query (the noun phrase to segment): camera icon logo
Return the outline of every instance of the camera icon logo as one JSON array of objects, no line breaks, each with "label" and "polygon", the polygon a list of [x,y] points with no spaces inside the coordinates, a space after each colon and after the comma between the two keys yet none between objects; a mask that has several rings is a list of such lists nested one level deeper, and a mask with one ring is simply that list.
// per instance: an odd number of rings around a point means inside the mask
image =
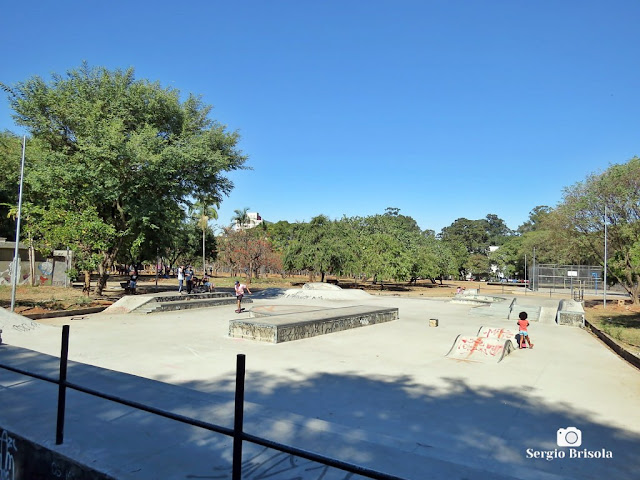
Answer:
[{"label": "camera icon logo", "polygon": [[557,445],[561,447],[577,447],[581,446],[582,442],[582,434],[581,430],[575,427],[568,427],[565,429],[561,428],[557,430]]}]

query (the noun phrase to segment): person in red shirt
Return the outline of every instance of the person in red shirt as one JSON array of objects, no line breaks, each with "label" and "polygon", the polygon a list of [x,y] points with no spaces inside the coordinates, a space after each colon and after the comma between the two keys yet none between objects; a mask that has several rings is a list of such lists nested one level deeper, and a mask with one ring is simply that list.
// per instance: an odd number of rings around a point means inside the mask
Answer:
[{"label": "person in red shirt", "polygon": [[528,328],[529,324],[528,319],[527,321],[528,316],[526,312],[520,312],[519,319],[517,323],[519,328],[519,348],[526,348],[525,343],[529,344],[529,348],[533,348],[534,345],[531,342],[530,337],[528,333]]}]

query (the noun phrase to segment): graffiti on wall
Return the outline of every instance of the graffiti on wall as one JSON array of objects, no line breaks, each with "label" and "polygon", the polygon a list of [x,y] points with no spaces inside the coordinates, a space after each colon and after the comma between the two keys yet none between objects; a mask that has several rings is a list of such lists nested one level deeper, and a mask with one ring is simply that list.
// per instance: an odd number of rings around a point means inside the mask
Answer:
[{"label": "graffiti on wall", "polygon": [[0,436],[0,480],[15,480],[15,464],[13,455],[17,450],[15,439],[9,436],[8,432],[3,430]]}]

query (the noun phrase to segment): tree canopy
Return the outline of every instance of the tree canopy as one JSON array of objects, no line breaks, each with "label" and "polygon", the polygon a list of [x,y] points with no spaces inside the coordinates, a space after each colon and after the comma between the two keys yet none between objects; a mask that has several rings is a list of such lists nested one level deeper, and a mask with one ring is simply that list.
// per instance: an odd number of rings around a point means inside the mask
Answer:
[{"label": "tree canopy", "polygon": [[563,221],[567,235],[574,237],[604,264],[605,255],[604,241],[605,223],[607,234],[608,272],[629,292],[634,302],[638,303],[638,284],[640,274],[640,158],[634,157],[626,163],[612,165],[603,173],[589,175],[586,180],[564,189],[563,201],[558,208],[558,214]]},{"label": "tree canopy", "polygon": [[25,179],[28,201],[42,208],[45,216],[50,210],[59,209],[78,214],[93,208],[96,213],[92,220],[114,230],[108,245],[96,246],[94,253],[100,256],[100,292],[106,281],[106,274],[119,252],[131,246],[154,240],[160,244],[172,234],[172,229],[195,197],[209,206],[219,203],[234,187],[224,173],[243,168],[247,158],[237,147],[239,135],[210,118],[211,106],[205,105],[199,97],[190,95],[182,102],[178,90],[135,78],[133,69],[111,70],[102,67],[90,68],[86,63],[62,76],[55,74],[49,83],[37,76],[7,88],[16,122],[28,129],[34,152],[29,158],[29,167]]}]

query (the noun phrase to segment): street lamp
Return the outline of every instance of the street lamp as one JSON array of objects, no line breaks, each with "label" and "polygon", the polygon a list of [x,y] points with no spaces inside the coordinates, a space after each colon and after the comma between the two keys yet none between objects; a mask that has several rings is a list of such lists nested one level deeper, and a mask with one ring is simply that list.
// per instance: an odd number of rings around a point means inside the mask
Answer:
[{"label": "street lamp", "polygon": [[26,135],[23,136],[20,181],[19,188],[18,211],[17,214],[16,237],[14,255],[14,259],[12,275],[12,283],[11,306],[10,311],[14,313],[16,289],[18,278],[19,256],[20,224],[21,226],[21,211],[23,187],[25,157]]}]

